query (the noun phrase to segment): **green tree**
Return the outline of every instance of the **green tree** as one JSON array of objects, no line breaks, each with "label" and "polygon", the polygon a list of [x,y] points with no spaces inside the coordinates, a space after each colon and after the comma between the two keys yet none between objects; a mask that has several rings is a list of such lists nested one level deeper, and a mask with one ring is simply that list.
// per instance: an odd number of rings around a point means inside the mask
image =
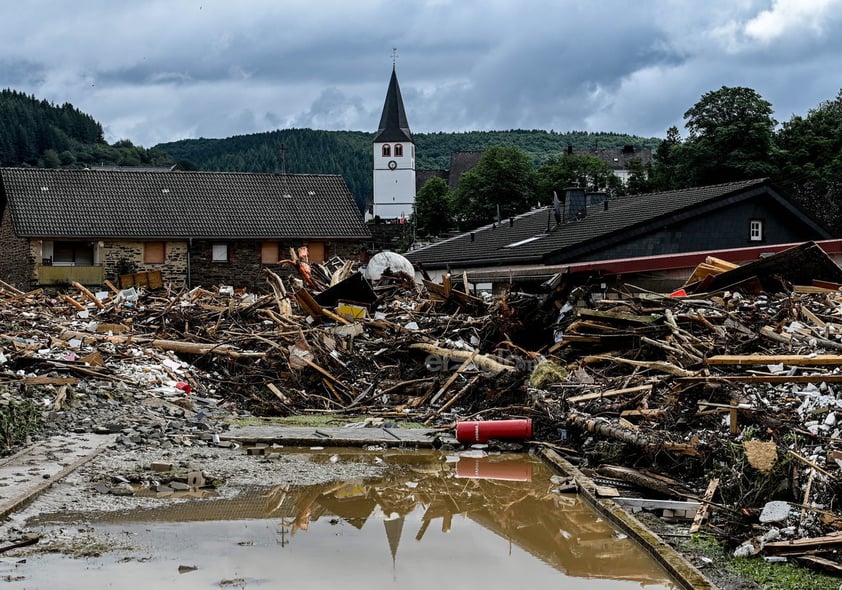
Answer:
[{"label": "green tree", "polygon": [[629,176],[624,188],[627,194],[641,194],[653,191],[653,168],[651,163],[643,164],[640,158],[633,158],[627,162],[627,167],[629,171]]},{"label": "green tree", "polygon": [[679,165],[687,172],[685,181],[695,185],[712,184],[773,175],[777,171],[771,161],[775,150],[774,131],[777,123],[773,117],[772,105],[751,88],[723,86],[721,89],[704,94],[699,101],[684,114],[689,136],[681,149],[673,152],[683,160]]},{"label": "green tree", "polygon": [[43,163],[44,167],[49,168],[61,168],[61,162],[60,158],[58,154],[55,150],[51,149],[46,149],[43,154]]},{"label": "green tree", "polygon": [[527,211],[537,200],[537,180],[535,170],[528,156],[518,148],[494,146],[484,152],[477,166],[462,175],[454,197],[454,209],[462,229],[470,229],[494,221],[498,213],[504,218]]},{"label": "green tree", "polygon": [[550,197],[554,192],[561,195],[565,188],[574,186],[584,189],[588,192],[606,192],[614,196],[622,190],[622,182],[613,172],[610,166],[597,156],[586,154],[564,154],[545,163],[537,172],[540,193],[543,198]]},{"label": "green tree", "polygon": [[811,212],[838,235],[842,235],[842,90],[834,100],[828,101],[809,111],[806,117],[795,116],[783,124],[777,136],[777,143],[780,151],[777,155],[780,169],[779,184],[790,191],[802,207]]},{"label": "green tree", "polygon": [[666,137],[657,148],[654,155],[654,164],[651,178],[652,189],[659,191],[670,190],[686,186],[681,179],[682,173],[680,169],[682,141],[679,130],[676,126],[672,126],[667,131]]},{"label": "green tree", "polygon": [[442,178],[434,177],[425,183],[416,195],[415,206],[415,221],[419,235],[440,235],[450,229],[453,224],[452,212],[453,206],[447,183]]}]

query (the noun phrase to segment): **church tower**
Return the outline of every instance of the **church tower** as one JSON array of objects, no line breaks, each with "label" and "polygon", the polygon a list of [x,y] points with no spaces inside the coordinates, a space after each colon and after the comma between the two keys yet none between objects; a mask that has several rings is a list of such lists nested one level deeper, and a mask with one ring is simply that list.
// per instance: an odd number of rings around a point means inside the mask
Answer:
[{"label": "church tower", "polygon": [[378,129],[373,145],[373,214],[385,220],[402,218],[407,219],[413,214],[416,191],[415,149],[405,111],[393,62],[393,69]]}]

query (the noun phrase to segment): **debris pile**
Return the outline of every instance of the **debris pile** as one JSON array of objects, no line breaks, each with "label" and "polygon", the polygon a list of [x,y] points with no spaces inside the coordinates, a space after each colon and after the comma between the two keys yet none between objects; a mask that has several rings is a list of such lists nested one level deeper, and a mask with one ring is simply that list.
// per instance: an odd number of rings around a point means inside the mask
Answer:
[{"label": "debris pile", "polygon": [[[559,426],[559,444],[575,449],[580,465],[600,484],[601,493],[634,510],[653,510],[671,519],[688,518],[688,533],[704,529],[731,546],[736,556],[762,555],[769,560],[796,559],[835,573],[842,573],[836,556],[842,539],[838,492],[842,469],[842,389],[842,294],[839,283],[812,281],[805,285],[792,284],[779,272],[750,275],[742,268],[711,273],[709,281],[730,286],[698,295],[688,283],[678,297],[639,293],[617,300],[596,302],[594,309],[581,309],[563,325],[564,338],[550,349],[569,361],[570,378],[537,394],[536,405]],[[763,265],[781,271],[772,256]],[[727,275],[733,271],[744,275],[732,283]]]},{"label": "debris pile", "polygon": [[76,284],[61,294],[38,290],[25,293],[0,283],[0,391],[8,407],[26,399],[45,411],[48,428],[120,433],[120,445],[212,445],[231,414],[280,416],[303,413],[363,415],[386,420],[409,420],[450,430],[458,420],[531,419],[534,442],[562,453],[593,477],[602,493],[633,510],[653,510],[670,519],[688,519],[689,531],[706,530],[731,545],[736,554],[799,559],[834,570],[842,523],[837,495],[842,466],[842,270],[810,244],[739,267],[713,259],[695,271],[685,287],[668,296],[630,287],[599,301],[580,288],[566,290],[549,281],[550,293],[507,292],[492,297],[471,292],[466,276],[418,283],[406,272],[385,270],[372,280],[343,260],[324,265],[289,264],[299,274],[282,277],[266,269],[266,293],[249,293],[226,287],[145,290],[113,288],[98,294]]},{"label": "debris pile", "polygon": [[[324,290],[314,291],[299,283],[298,277],[281,277],[267,270],[268,294],[241,292],[225,287],[146,291],[133,289],[94,293],[78,283],[64,292],[53,293],[38,289],[25,294],[7,285],[0,286],[0,380],[6,400],[33,400],[48,410],[47,423],[58,429],[122,432],[124,444],[159,442],[186,444],[197,437],[182,437],[182,432],[205,435],[221,426],[209,422],[215,414],[247,413],[269,417],[303,413],[365,413],[439,424],[453,421],[456,416],[486,411],[484,418],[528,412],[522,386],[533,355],[503,339],[495,315],[495,303],[455,290],[429,295],[408,276],[387,273],[371,284],[344,262],[336,270],[340,278],[332,282],[313,266],[306,275]],[[133,416],[126,413],[126,401],[133,401]]]}]

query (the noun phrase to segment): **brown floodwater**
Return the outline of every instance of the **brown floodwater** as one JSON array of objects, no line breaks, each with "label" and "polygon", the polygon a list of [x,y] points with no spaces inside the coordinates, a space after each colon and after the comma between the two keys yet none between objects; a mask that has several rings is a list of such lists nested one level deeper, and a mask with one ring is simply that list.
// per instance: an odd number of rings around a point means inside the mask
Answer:
[{"label": "brown floodwater", "polygon": [[[647,553],[601,518],[574,494],[556,494],[548,466],[526,454],[455,458],[434,452],[380,451],[375,460],[389,467],[382,478],[339,482],[312,486],[271,485],[243,488],[232,498],[211,497],[175,500],[163,497],[152,507],[120,512],[41,514],[26,524],[37,530],[56,529],[93,534],[118,548],[90,558],[38,553],[28,556],[23,564],[13,557],[0,560],[0,576],[6,588],[64,590],[115,588],[122,590],[176,589],[248,589],[271,588],[369,590],[384,587],[406,589],[469,589],[574,588],[578,590],[673,589],[677,587]],[[357,450],[314,452],[309,460],[320,463],[371,462],[374,455]]]}]

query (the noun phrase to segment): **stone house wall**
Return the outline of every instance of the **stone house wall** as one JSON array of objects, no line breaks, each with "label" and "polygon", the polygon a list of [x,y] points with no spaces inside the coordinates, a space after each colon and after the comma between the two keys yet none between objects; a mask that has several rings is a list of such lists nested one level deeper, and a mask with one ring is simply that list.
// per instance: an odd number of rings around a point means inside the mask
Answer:
[{"label": "stone house wall", "polygon": [[148,271],[161,271],[162,280],[165,284],[171,284],[177,288],[185,286],[187,279],[187,269],[188,265],[187,256],[188,249],[186,241],[165,241],[165,258],[163,263],[155,264],[144,263],[144,241],[105,241],[100,251],[100,260],[103,266],[104,277],[119,285],[119,275],[124,274]]},{"label": "stone house wall", "polygon": [[[263,264],[262,259],[262,241],[247,241],[243,240],[221,241],[196,240],[192,244],[190,252],[191,287],[201,286],[208,288],[219,285],[228,285],[255,291],[270,289],[263,276],[262,268],[269,268],[282,276],[295,272],[290,265],[276,264]],[[325,261],[336,255],[345,260],[357,260],[362,244],[356,241],[325,241]],[[228,261],[220,262],[212,260],[212,244],[228,244]],[[304,241],[279,242],[279,258],[289,258],[289,249],[303,245]]]},{"label": "stone house wall", "polygon": [[29,239],[17,237],[11,224],[11,214],[9,208],[5,206],[0,223],[0,248],[2,252],[0,256],[0,279],[19,289],[27,291],[35,284],[35,258],[34,253],[35,247],[31,248]]}]

